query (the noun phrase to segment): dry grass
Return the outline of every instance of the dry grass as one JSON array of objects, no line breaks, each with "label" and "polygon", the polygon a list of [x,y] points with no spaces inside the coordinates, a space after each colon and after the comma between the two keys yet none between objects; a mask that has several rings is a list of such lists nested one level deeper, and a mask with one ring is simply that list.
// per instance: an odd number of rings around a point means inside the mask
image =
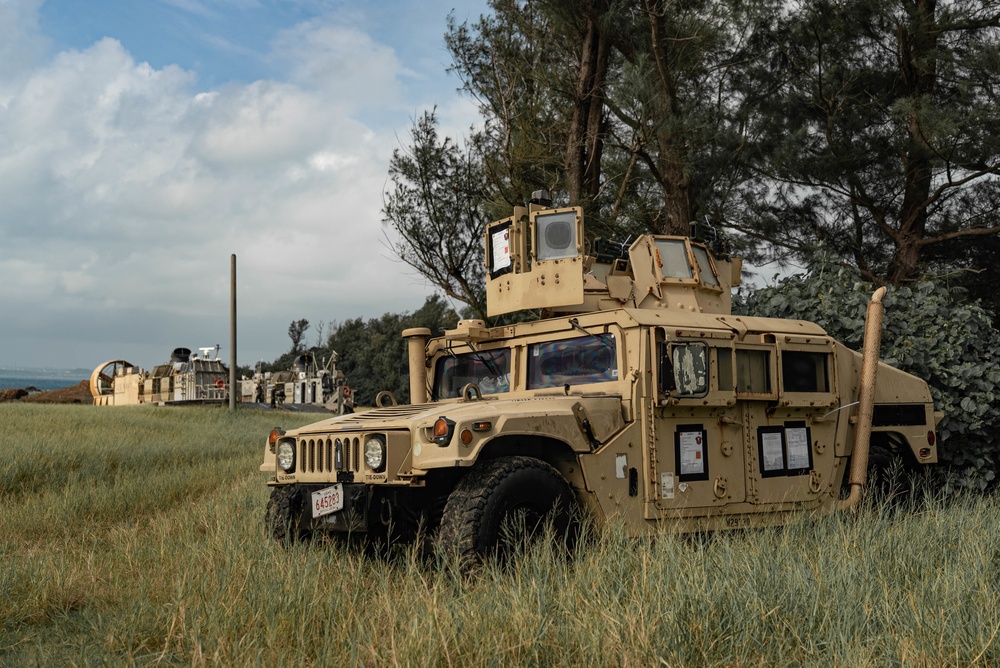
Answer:
[{"label": "dry grass", "polygon": [[[264,437],[276,414],[205,409],[0,406],[8,452],[0,467],[0,543],[4,562],[0,570],[0,665],[255,665],[271,666],[424,665],[767,666],[1000,665],[1000,537],[997,502],[991,498],[897,508],[869,504],[857,517],[840,515],[813,522],[806,517],[784,529],[688,538],[631,539],[612,529],[591,538],[570,561],[541,544],[503,569],[491,566],[470,577],[404,546],[382,559],[329,543],[282,550],[263,537],[262,518],[267,491],[257,470]],[[315,416],[281,415],[285,427],[310,421]]]}]

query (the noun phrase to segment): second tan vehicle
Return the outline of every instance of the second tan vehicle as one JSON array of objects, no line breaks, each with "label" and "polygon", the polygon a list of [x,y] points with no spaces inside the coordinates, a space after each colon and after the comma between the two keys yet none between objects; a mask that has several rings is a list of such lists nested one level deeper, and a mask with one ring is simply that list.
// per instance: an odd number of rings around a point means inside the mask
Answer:
[{"label": "second tan vehicle", "polygon": [[938,420],[926,382],[877,361],[881,290],[872,301],[864,356],[831,339],[820,326],[806,321],[733,316],[729,291],[740,279],[740,261],[715,257],[708,247],[685,237],[642,236],[620,253],[586,254],[581,210],[533,204],[489,225],[485,237],[489,315],[542,308],[547,318],[492,328],[477,320],[464,320],[442,337],[429,339],[429,330],[408,329],[411,405],[399,405],[387,394],[373,411],[337,417],[291,431],[273,430],[265,443],[263,465],[271,491],[265,521],[273,537],[285,543],[320,533],[437,531],[442,547],[472,557],[493,551],[503,540],[505,522],[514,520],[530,528],[546,517],[560,530],[581,510],[599,524],[619,521],[635,534],[665,529],[689,531],[777,524],[802,511],[825,512],[855,503],[865,482],[869,445],[917,467],[936,463],[935,426]]}]

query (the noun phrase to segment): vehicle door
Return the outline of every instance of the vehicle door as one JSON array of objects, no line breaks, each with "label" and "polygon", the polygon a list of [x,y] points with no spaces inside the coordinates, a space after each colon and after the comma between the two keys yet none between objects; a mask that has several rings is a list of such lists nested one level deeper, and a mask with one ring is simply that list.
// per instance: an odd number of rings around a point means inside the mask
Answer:
[{"label": "vehicle door", "polygon": [[741,424],[737,414],[732,376],[732,334],[728,332],[690,332],[657,327],[652,338],[656,391],[652,412],[653,447],[650,459],[654,485],[650,485],[652,511],[646,515],[661,517],[679,517],[703,514],[706,507],[720,507],[744,501],[746,476]]},{"label": "vehicle door", "polygon": [[837,419],[835,413],[837,392],[833,343],[822,337],[801,337],[765,334],[759,337],[759,343],[740,342],[735,349],[736,395],[743,421],[746,453],[748,462],[746,487],[747,501],[754,504],[773,504],[777,509],[815,505],[824,493],[835,493],[835,446]]}]

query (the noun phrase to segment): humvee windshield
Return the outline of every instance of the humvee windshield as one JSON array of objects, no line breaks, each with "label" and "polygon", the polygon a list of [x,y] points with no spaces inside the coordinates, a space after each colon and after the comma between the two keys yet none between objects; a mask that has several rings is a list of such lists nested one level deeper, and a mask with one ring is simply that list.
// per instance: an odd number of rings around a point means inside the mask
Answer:
[{"label": "humvee windshield", "polygon": [[470,383],[475,383],[483,394],[495,394],[509,391],[511,351],[508,347],[503,349],[477,351],[438,358],[436,366],[432,400],[460,397],[463,388]]},{"label": "humvee windshield", "polygon": [[619,380],[615,339],[611,333],[584,337],[539,343],[529,346],[528,369],[528,389],[538,389]]}]

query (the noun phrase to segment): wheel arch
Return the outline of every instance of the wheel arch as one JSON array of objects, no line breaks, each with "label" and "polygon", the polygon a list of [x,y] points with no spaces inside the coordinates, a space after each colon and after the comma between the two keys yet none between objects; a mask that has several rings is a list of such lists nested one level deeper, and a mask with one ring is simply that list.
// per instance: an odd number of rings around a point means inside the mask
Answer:
[{"label": "wheel arch", "polygon": [[526,434],[505,434],[500,435],[486,443],[480,450],[476,461],[480,462],[507,456],[526,456],[536,458],[553,466],[576,491],[583,491],[585,484],[577,454],[569,444],[559,439],[550,436]]},{"label": "wheel arch", "polygon": [[873,431],[870,437],[871,447],[880,449],[888,458],[899,460],[904,468],[912,471],[922,467],[914,454],[912,445],[905,434],[899,431],[887,430]]}]

